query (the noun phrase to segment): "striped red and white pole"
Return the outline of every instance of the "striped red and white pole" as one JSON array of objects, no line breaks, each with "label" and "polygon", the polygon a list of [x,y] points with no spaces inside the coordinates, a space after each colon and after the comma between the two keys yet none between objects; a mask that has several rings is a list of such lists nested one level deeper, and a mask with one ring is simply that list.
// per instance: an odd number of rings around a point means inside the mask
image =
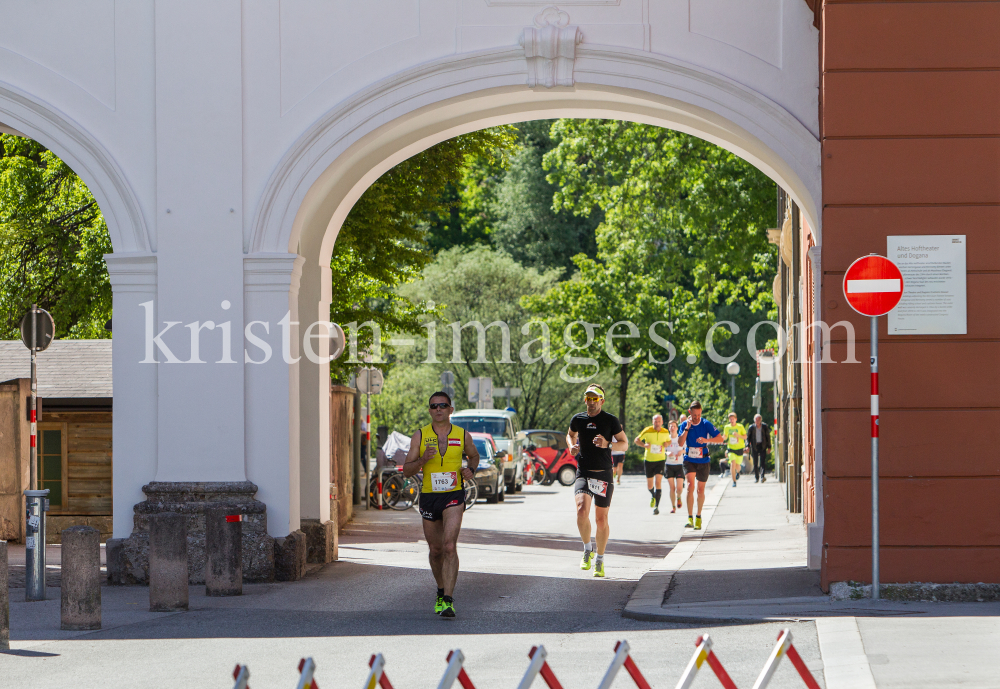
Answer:
[{"label": "striped red and white pole", "polygon": [[30,448],[37,448],[37,410],[33,408],[30,411]]},{"label": "striped red and white pole", "polygon": [[871,374],[871,437],[875,439],[879,438],[879,396],[878,381],[877,360],[873,365],[873,370]]}]

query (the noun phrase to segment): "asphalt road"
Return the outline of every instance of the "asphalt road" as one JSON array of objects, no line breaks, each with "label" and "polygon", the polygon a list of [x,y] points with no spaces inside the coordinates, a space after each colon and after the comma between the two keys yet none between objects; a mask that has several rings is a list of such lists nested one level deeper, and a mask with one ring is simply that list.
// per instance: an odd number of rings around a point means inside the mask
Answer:
[{"label": "asphalt road", "polygon": [[[248,586],[242,598],[206,599],[202,587],[191,587],[191,611],[173,614],[148,613],[148,591],[143,587],[103,588],[105,630],[89,633],[58,632],[58,600],[24,604],[23,589],[12,589],[12,654],[0,655],[2,687],[229,687],[232,668],[238,662],[250,665],[253,689],[295,686],[297,662],[305,655],[316,659],[319,687],[362,687],[371,653],[383,652],[388,676],[396,688],[437,687],[449,649],[462,648],[471,679],[479,689],[515,688],[528,663],[527,653],[533,645],[544,644],[554,671],[566,688],[597,686],[612,657],[615,642],[626,638],[637,663],[655,689],[674,687],[692,653],[697,635],[710,631],[717,653],[739,687],[751,687],[782,625],[766,624],[705,628],[688,625],[641,622],[621,618],[621,611],[640,575],[666,554],[684,528],[682,513],[653,516],[642,477],[627,477],[615,493],[611,516],[612,538],[606,558],[607,578],[601,580],[578,568],[582,547],[576,532],[571,488],[534,486],[498,505],[477,504],[466,516],[459,548],[462,572],[456,591],[457,620],[442,620],[433,614],[434,585],[416,512],[362,512],[341,538],[340,561],[314,570],[301,582]],[[791,624],[797,648],[822,682],[821,663],[813,622]],[[770,687],[802,687],[791,667],[782,666]],[[694,687],[719,686],[705,666]],[[634,686],[624,672],[614,686]]]}]

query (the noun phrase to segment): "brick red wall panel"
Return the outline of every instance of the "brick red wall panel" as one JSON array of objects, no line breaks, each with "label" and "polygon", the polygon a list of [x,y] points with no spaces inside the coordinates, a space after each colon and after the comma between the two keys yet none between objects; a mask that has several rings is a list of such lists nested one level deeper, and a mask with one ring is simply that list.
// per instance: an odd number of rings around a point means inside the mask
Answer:
[{"label": "brick red wall panel", "polygon": [[[882,477],[879,482],[880,496],[880,539],[884,546],[1000,546],[1000,515],[996,497],[1000,492],[1000,478],[980,478],[974,481],[963,478],[905,479]],[[825,542],[832,546],[871,546],[871,488],[869,479],[846,479],[829,478],[824,488],[826,500]],[[986,511],[993,510],[993,519],[974,518],[968,511],[969,506],[982,506]],[[958,462],[975,461],[974,456],[948,458],[944,460]]]},{"label": "brick red wall panel", "polygon": [[[884,411],[880,416],[880,475],[886,477],[929,477],[966,476],[974,479],[978,477],[1000,477],[1000,454],[997,450],[995,437],[983,429],[1000,428],[1000,410],[935,410],[917,411]],[[870,412],[866,409],[854,411],[827,411],[823,414],[825,426],[823,471],[828,478],[870,476]],[[948,445],[940,440],[944,434],[953,434],[964,439],[958,457],[953,457]]]},{"label": "brick red wall panel", "polygon": [[824,15],[825,67],[827,71],[846,69],[925,69],[1000,68],[1000,5],[994,2],[955,2],[857,3],[843,4],[827,2]]},{"label": "brick red wall panel", "polygon": [[1000,134],[1000,71],[943,72],[844,72],[827,74],[824,83],[825,120],[824,131],[827,137],[920,136],[979,136]]},{"label": "brick red wall panel", "polygon": [[[930,582],[943,583],[975,583],[1000,581],[1000,547],[973,547],[969,548],[880,548],[880,578],[883,583]],[[827,589],[831,582],[851,580],[871,583],[871,559],[870,548],[847,548],[829,547],[824,554],[822,586]]]},{"label": "brick red wall panel", "polygon": [[848,207],[826,208],[824,213],[822,261],[824,271],[843,273],[856,258],[871,253],[885,254],[886,248],[886,237],[890,235],[946,234],[966,234],[968,243],[967,266],[968,271],[1000,270],[1000,242],[996,239],[1000,221],[1000,206],[921,206],[917,207]]}]

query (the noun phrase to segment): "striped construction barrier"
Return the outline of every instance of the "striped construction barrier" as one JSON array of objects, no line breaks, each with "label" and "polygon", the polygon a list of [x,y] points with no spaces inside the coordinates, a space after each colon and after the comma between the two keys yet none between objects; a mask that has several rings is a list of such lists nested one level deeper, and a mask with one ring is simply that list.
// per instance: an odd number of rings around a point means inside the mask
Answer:
[{"label": "striped construction barrier", "polygon": [[[790,629],[785,629],[779,634],[777,642],[752,689],[766,689],[782,658],[787,656],[808,689],[821,689],[792,643],[792,635]],[[695,651],[675,689],[690,689],[699,670],[707,664],[725,689],[737,689],[736,685],[712,649],[712,641],[707,633],[698,637]],[[630,654],[630,648],[626,640],[616,643],[614,657],[596,689],[610,689],[622,667],[626,670],[638,689],[652,689]],[[533,646],[528,654],[529,665],[516,689],[529,689],[540,675],[549,689],[564,689],[547,661],[547,653],[543,645]],[[453,689],[456,681],[465,689],[477,689],[464,668],[465,656],[459,648],[447,653],[447,667],[436,689]],[[362,689],[394,689],[385,671],[386,660],[381,653],[372,655],[369,661],[369,671]],[[300,676],[295,689],[319,689],[314,676],[316,665],[312,658],[302,658],[297,666]],[[235,681],[234,689],[250,689],[248,682],[250,675],[248,667],[237,665],[233,673]]]}]

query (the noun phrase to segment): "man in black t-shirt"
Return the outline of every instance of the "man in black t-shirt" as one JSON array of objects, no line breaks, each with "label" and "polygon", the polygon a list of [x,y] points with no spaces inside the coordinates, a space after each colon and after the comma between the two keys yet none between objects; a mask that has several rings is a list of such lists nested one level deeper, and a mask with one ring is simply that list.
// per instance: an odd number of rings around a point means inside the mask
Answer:
[{"label": "man in black t-shirt", "polygon": [[577,458],[578,468],[574,491],[576,504],[578,528],[584,545],[584,553],[580,569],[589,570],[595,552],[591,542],[590,506],[592,501],[595,507],[596,533],[596,559],[594,563],[594,577],[605,577],[603,556],[609,535],[608,513],[614,488],[611,450],[624,452],[628,446],[628,440],[617,417],[602,411],[604,391],[601,386],[594,384],[587,387],[584,398],[588,410],[573,416],[567,436],[567,441],[571,454]]}]

